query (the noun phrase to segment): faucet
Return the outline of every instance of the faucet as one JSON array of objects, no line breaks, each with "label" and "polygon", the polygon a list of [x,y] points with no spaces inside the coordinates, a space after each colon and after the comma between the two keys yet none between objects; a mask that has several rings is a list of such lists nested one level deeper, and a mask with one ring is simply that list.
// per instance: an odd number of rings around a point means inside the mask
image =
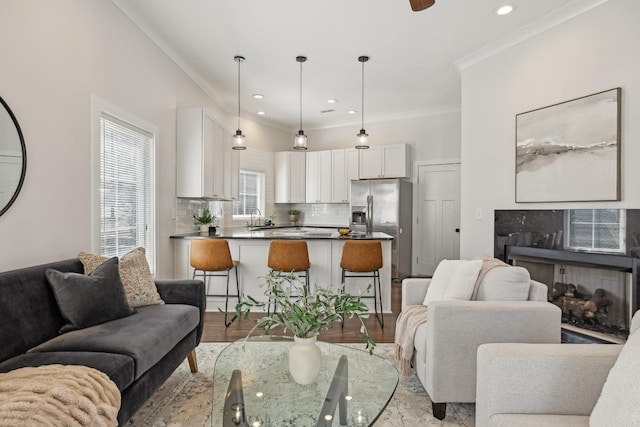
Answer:
[{"label": "faucet", "polygon": [[258,223],[257,225],[259,225],[259,219],[261,215],[262,215],[260,210],[257,208],[255,208],[251,210],[250,215],[250,226],[255,226],[256,224],[253,223],[253,215],[256,210],[259,215],[258,218]]}]

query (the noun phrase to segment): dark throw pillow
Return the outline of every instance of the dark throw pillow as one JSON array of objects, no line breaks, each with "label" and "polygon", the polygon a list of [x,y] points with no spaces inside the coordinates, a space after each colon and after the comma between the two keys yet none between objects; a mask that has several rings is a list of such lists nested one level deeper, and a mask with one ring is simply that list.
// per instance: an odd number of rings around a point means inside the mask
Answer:
[{"label": "dark throw pillow", "polygon": [[46,270],[45,274],[53,290],[59,308],[63,317],[67,323],[60,329],[60,333],[84,328],[127,316],[135,312],[128,304],[123,285],[120,278],[117,257],[113,257],[97,268],[88,276],[79,273],[63,272],[51,269]]}]

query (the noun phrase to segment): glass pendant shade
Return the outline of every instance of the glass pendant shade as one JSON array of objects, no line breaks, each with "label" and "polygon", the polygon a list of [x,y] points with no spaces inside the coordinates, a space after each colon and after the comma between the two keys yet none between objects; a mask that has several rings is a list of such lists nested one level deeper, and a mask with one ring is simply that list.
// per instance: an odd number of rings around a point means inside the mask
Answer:
[{"label": "glass pendant shade", "polygon": [[298,134],[294,136],[294,143],[293,148],[296,150],[307,150],[308,146],[307,145],[307,136],[305,135],[303,130],[299,130]]},{"label": "glass pendant shade", "polygon": [[358,142],[356,146],[354,147],[357,149],[367,149],[369,148],[368,141],[368,135],[365,130],[365,128],[361,129],[359,134],[355,135],[358,137]]},{"label": "glass pendant shade", "polygon": [[246,149],[245,141],[245,137],[240,129],[239,128],[234,136],[233,134],[232,141],[232,149],[237,150],[242,150]]}]

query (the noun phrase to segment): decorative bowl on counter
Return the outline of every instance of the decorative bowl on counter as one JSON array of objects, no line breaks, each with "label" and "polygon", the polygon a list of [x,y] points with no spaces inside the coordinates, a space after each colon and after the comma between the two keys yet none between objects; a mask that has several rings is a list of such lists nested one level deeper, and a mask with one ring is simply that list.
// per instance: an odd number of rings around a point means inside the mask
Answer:
[{"label": "decorative bowl on counter", "polygon": [[344,236],[348,234],[350,230],[348,229],[350,228],[339,228],[338,231],[340,235]]}]

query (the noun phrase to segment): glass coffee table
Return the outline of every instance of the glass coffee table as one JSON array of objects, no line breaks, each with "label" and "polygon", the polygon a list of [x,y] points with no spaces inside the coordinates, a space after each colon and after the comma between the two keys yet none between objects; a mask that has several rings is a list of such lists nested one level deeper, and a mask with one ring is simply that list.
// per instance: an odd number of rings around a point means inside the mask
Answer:
[{"label": "glass coffee table", "polygon": [[215,364],[213,383],[212,426],[217,427],[235,426],[266,427],[371,426],[390,401],[398,383],[398,371],[389,361],[365,351],[341,345],[317,341],[322,354],[322,367],[316,380],[308,385],[300,385],[294,382],[289,373],[288,364],[288,352],[293,343],[292,337],[268,336],[257,336],[232,343],[221,352]]}]

